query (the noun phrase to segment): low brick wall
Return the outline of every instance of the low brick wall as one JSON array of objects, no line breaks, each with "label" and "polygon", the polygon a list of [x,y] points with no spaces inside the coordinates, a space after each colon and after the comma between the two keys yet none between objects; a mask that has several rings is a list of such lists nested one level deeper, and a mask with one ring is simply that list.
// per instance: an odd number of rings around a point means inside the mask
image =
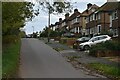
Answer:
[{"label": "low brick wall", "polygon": [[74,39],[68,39],[66,44],[70,46],[74,46],[72,45],[74,44],[76,40]]},{"label": "low brick wall", "polygon": [[72,38],[61,38],[60,43],[65,44],[69,46],[73,46],[74,42],[75,44],[76,39]]},{"label": "low brick wall", "polygon": [[107,57],[116,56],[120,56],[120,51],[113,51],[109,50],[107,51],[103,52],[105,51],[98,51],[95,56],[98,57]]}]

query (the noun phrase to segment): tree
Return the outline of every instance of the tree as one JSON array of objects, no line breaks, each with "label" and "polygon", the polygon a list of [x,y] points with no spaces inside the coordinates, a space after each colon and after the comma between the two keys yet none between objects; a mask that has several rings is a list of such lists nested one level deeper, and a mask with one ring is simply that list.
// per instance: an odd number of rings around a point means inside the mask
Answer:
[{"label": "tree", "polygon": [[43,1],[39,0],[38,1],[42,10],[47,12],[49,17],[48,18],[48,41],[49,43],[50,29],[50,14],[56,14],[66,12],[71,12],[72,8],[72,7],[71,3],[67,1],[55,2],[56,1],[51,2],[48,0],[43,0],[45,1],[41,0]]},{"label": "tree", "polygon": [[3,38],[7,35],[14,35],[18,36],[20,31],[20,28],[25,26],[25,22],[28,21],[32,20],[35,16],[39,14],[38,11],[39,10],[35,10],[33,9],[34,5],[34,4],[30,2],[3,2],[2,5],[2,34]]}]

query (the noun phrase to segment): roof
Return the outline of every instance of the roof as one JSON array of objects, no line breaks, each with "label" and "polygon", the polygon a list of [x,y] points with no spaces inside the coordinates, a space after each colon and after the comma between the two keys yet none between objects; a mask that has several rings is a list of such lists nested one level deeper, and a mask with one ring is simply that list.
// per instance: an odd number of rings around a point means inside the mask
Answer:
[{"label": "roof", "polygon": [[[82,12],[82,16],[87,16],[91,14],[92,12],[92,10],[86,9],[86,10]],[[100,7],[98,6],[95,4],[94,4],[89,8],[94,9],[98,9]]]},{"label": "roof", "polygon": [[119,6],[120,4],[119,2],[106,2],[105,4],[100,7],[97,11],[110,11],[114,10],[118,8],[118,4]]},{"label": "roof", "polygon": [[74,13],[70,16],[69,20],[71,20],[75,18],[81,14],[80,12],[76,12]]}]

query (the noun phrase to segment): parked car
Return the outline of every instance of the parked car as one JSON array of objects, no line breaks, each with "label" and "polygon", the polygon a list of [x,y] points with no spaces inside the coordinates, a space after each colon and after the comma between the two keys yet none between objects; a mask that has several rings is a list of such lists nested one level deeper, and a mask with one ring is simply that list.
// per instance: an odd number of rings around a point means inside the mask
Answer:
[{"label": "parked car", "polygon": [[79,44],[85,42],[89,41],[91,39],[88,37],[80,37],[82,38],[78,38],[73,45],[73,48],[77,49],[78,47],[79,49]]},{"label": "parked car", "polygon": [[88,50],[92,45],[96,45],[96,44],[100,43],[111,40],[111,37],[107,35],[99,35],[101,36],[96,36],[91,38],[88,42],[86,42],[79,44],[79,49],[82,50]]}]

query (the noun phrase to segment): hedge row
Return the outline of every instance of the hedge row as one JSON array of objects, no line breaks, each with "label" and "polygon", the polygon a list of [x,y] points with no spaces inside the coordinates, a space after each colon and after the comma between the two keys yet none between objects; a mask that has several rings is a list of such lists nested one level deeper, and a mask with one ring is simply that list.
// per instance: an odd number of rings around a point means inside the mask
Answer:
[{"label": "hedge row", "polygon": [[89,54],[93,56],[99,56],[97,55],[102,56],[111,56],[109,55],[115,56],[113,55],[117,56],[118,55],[119,57],[120,53],[119,55],[120,49],[120,42],[116,41],[106,41],[108,42],[98,44],[91,47],[90,49],[90,53]]}]

